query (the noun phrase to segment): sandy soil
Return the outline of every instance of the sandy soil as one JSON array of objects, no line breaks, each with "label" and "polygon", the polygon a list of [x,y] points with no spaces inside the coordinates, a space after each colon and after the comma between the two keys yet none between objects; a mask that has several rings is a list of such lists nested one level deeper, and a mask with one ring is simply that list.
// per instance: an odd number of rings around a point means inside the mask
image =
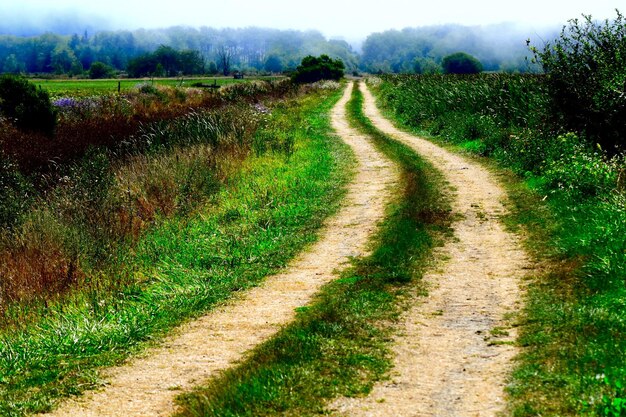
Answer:
[{"label": "sandy soil", "polygon": [[202,318],[183,326],[160,346],[147,352],[124,366],[108,371],[106,376],[107,384],[102,390],[69,401],[48,416],[168,416],[175,410],[174,399],[180,392],[189,389],[242,359],[247,351],[270,337],[294,318],[294,309],[308,303],[321,286],[336,277],[335,271],[346,265],[350,257],[367,254],[369,239],[383,215],[385,206],[392,198],[394,185],[398,183],[398,173],[396,167],[388,161],[364,138],[348,127],[345,117],[345,104],[351,96],[350,86],[332,112],[332,123],[337,132],[353,148],[358,160],[357,172],[344,203],[338,214],[328,221],[318,242],[296,259],[284,273],[270,277],[264,283]]},{"label": "sandy soil", "polygon": [[453,211],[461,216],[453,223],[454,237],[436,254],[442,259],[439,267],[424,276],[430,292],[425,299],[415,298],[415,304],[400,323],[394,347],[395,365],[390,380],[378,384],[367,398],[340,399],[330,406],[337,414],[355,416],[493,416],[505,410],[505,381],[511,369],[511,361],[518,349],[511,343],[517,336],[506,317],[520,308],[521,278],[529,263],[517,237],[505,230],[499,219],[506,212],[502,202],[507,196],[488,171],[476,164],[426,141],[400,131],[381,115],[370,92],[361,84],[365,97],[365,112],[375,126],[413,148],[443,173],[454,189]]}]

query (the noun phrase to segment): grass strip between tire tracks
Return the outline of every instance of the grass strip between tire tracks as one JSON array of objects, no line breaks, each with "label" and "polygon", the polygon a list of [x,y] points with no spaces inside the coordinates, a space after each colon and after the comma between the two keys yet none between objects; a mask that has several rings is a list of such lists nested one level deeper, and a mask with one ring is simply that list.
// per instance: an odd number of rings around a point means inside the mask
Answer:
[{"label": "grass strip between tire tracks", "polygon": [[295,322],[285,328],[276,336],[260,346],[239,366],[224,372],[206,386],[178,399],[184,410],[178,416],[256,416],[281,414],[302,416],[323,413],[327,401],[340,396],[356,396],[368,394],[375,381],[382,379],[391,366],[389,343],[393,330],[392,322],[397,319],[415,293],[423,294],[425,290],[420,283],[422,272],[430,260],[431,249],[441,242],[443,235],[449,231],[450,217],[449,200],[440,192],[445,185],[442,176],[407,147],[389,138],[373,127],[362,111],[363,94],[356,87],[348,107],[351,122],[372,138],[379,149],[400,165],[402,182],[399,197],[388,209],[387,216],[375,238],[372,255],[358,260],[334,282],[326,285],[311,305],[300,310]]}]

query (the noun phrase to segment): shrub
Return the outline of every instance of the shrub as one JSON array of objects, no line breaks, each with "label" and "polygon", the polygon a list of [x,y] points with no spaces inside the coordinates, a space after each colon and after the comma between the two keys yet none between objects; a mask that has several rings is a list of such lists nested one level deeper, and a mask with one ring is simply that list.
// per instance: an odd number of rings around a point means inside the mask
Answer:
[{"label": "shrub", "polygon": [[111,67],[101,62],[93,62],[89,70],[89,79],[101,79],[109,77],[112,74],[113,70]]},{"label": "shrub", "polygon": [[458,52],[444,57],[442,61],[442,67],[445,74],[477,74],[483,71],[482,63],[474,57],[466,53]]},{"label": "shrub", "polygon": [[327,55],[322,55],[318,57],[309,56],[305,57],[292,75],[292,79],[298,83],[311,83],[325,79],[328,80],[338,80],[343,77],[345,68],[344,64],[340,59],[334,60]]},{"label": "shrub", "polygon": [[38,131],[51,136],[56,125],[56,112],[50,100],[49,94],[40,88],[38,89],[32,84],[23,78],[11,75],[5,75],[0,78],[0,113],[11,120],[19,129]]},{"label": "shrub", "polygon": [[617,168],[618,158],[614,159],[613,163],[607,162],[600,153],[591,149],[573,133],[561,136],[557,139],[559,152],[552,160],[548,161],[545,177],[551,188],[561,190],[567,195],[579,199],[605,194],[615,189],[618,178],[618,172]]},{"label": "shrub", "polygon": [[531,48],[547,75],[547,83],[553,117],[553,125],[565,132],[574,131],[586,138],[593,145],[599,143],[605,150],[612,152],[626,148],[626,122],[626,44],[626,21],[618,10],[616,20],[599,23],[592,20],[591,16],[585,16],[582,21],[575,19],[569,21],[569,26],[564,27],[559,38],[545,45],[541,51],[536,48]]}]

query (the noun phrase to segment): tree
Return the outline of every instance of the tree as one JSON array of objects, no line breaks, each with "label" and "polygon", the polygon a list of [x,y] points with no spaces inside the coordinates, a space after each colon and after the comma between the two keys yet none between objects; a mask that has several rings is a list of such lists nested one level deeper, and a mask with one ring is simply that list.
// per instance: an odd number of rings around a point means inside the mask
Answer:
[{"label": "tree", "polygon": [[18,61],[16,55],[14,54],[10,54],[6,59],[4,63],[3,70],[3,72],[16,74],[21,72],[24,70],[23,65],[23,64]]},{"label": "tree", "polygon": [[221,68],[223,75],[226,76],[229,74],[230,70],[231,60],[233,56],[232,49],[224,45],[221,45],[218,49],[217,53],[218,63],[218,67]]},{"label": "tree", "polygon": [[161,65],[163,71],[166,76],[176,76],[181,66],[180,57],[179,53],[173,48],[165,45],[161,45],[153,54],[155,59],[157,63]]},{"label": "tree", "polygon": [[200,74],[204,73],[204,60],[198,51],[194,50],[184,50],[179,53],[179,61],[180,65],[179,69],[184,75]]},{"label": "tree", "polygon": [[127,67],[127,71],[130,76],[136,78],[152,75],[156,72],[157,64],[156,59],[153,54],[146,54],[130,60]]},{"label": "tree", "polygon": [[110,76],[113,70],[110,66],[98,61],[91,64],[89,71],[89,78],[94,79],[99,79],[106,78]]},{"label": "tree", "polygon": [[49,94],[41,88],[37,89],[34,84],[32,84],[22,77],[11,75],[5,75],[0,78],[0,113],[14,122],[17,127],[22,129],[38,131],[51,136],[56,125],[56,113],[50,101]]},{"label": "tree", "polygon": [[214,61],[210,61],[208,65],[208,73],[212,75],[216,75],[219,71],[215,62]]},{"label": "tree", "polygon": [[322,55],[319,57],[315,57],[310,55],[305,57],[292,75],[292,79],[296,82],[301,83],[310,83],[325,79],[330,80],[338,80],[343,77],[345,67],[343,63],[340,59],[334,60],[327,55]]},{"label": "tree", "polygon": [[464,52],[459,52],[445,56],[442,61],[442,67],[445,74],[477,74],[483,71],[483,67],[480,61],[474,57]]},{"label": "tree", "polygon": [[267,72],[274,73],[278,73],[282,72],[283,68],[282,62],[280,58],[276,55],[272,54],[267,57],[264,64],[264,68]]},{"label": "tree", "polygon": [[67,46],[60,43],[52,52],[50,59],[51,59],[51,64],[56,74],[62,74],[67,73],[71,70],[73,65],[78,61],[72,50]]}]

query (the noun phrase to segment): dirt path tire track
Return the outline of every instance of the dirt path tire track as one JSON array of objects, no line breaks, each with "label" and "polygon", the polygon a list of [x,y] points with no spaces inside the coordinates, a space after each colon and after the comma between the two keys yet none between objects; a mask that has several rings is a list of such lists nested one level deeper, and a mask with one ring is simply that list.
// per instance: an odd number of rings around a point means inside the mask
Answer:
[{"label": "dirt path tire track", "polygon": [[337,214],[327,222],[319,241],[296,259],[284,273],[270,277],[262,284],[204,317],[183,326],[160,346],[147,352],[127,365],[109,371],[105,379],[109,381],[104,389],[67,402],[48,416],[165,416],[175,412],[174,398],[181,392],[189,389],[242,359],[247,351],[270,337],[294,318],[294,309],[309,303],[321,286],[335,278],[335,271],[346,265],[351,257],[363,255],[368,251],[368,241],[384,214],[385,207],[392,197],[394,185],[399,181],[397,168],[372,146],[365,138],[349,128],[345,114],[345,105],[351,96],[351,84],[332,111],[332,124],[339,135],[354,149],[358,162],[355,177],[350,185],[345,201]]},{"label": "dirt path tire track", "polygon": [[516,335],[504,316],[518,310],[521,297],[520,279],[529,263],[517,237],[506,231],[499,220],[506,211],[503,204],[506,194],[487,170],[430,142],[400,131],[381,115],[369,90],[361,83],[364,98],[365,114],[377,128],[409,146],[441,170],[454,189],[453,212],[461,216],[453,223],[454,237],[438,253],[442,260],[440,268],[427,274],[424,278],[429,288],[429,296],[422,300],[416,298],[415,307],[408,311],[400,325],[394,348],[394,370],[390,381],[378,384],[367,398],[339,400],[330,407],[346,416],[493,416],[505,410],[504,386],[517,348],[510,343]]}]

